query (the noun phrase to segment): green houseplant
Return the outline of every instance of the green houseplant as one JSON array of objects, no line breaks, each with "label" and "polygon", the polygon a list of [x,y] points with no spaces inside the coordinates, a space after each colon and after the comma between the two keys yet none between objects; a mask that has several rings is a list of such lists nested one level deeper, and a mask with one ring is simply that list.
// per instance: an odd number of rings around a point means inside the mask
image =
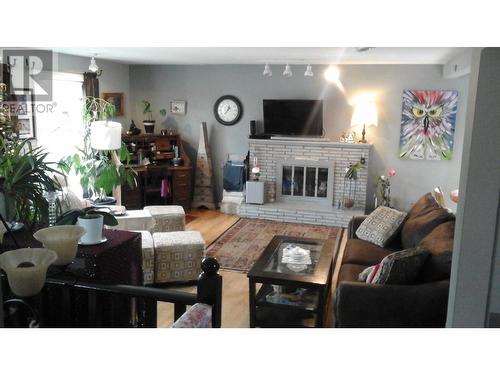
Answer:
[{"label": "green houseplant", "polygon": [[344,189],[343,206],[346,208],[352,208],[355,203],[355,197],[357,185],[358,172],[364,167],[361,163],[357,162],[349,165],[346,169],[344,176]]},{"label": "green houseplant", "polygon": [[[0,198],[3,214],[8,221],[18,221],[30,226],[36,223],[41,224],[48,224],[48,203],[43,195],[45,191],[54,191],[61,190],[59,183],[52,178],[55,174],[61,174],[56,168],[58,163],[46,162],[48,154],[42,147],[32,147],[30,140],[20,140],[12,121],[7,107],[0,105]],[[0,104],[4,101],[6,93],[6,84],[0,83]]]},{"label": "green houseplant", "polygon": [[[141,102],[143,106],[143,111],[144,117],[143,124],[145,131],[145,132],[150,134],[154,133],[155,121],[153,117],[152,107],[150,102],[146,100],[142,100]],[[161,116],[166,116],[166,109],[161,109],[159,112]]]},{"label": "green houseplant", "polygon": [[85,229],[85,233],[81,238],[81,242],[84,244],[96,244],[101,242],[102,236],[103,224],[110,226],[116,226],[118,223],[115,217],[109,213],[93,207],[89,207],[82,209],[73,209],[67,211],[60,216],[56,222],[56,225],[73,225],[77,224]]},{"label": "green houseplant", "polygon": [[60,169],[66,174],[73,172],[80,177],[80,184],[89,197],[96,201],[103,199],[106,195],[111,193],[114,188],[120,185],[128,184],[132,189],[136,183],[134,170],[128,167],[130,160],[130,155],[124,143],[122,143],[122,147],[117,151],[118,157],[122,164],[118,165],[112,162],[112,155],[111,151],[100,151],[92,149],[90,140],[91,128],[91,122],[101,120],[107,120],[114,117],[116,111],[114,106],[100,98],[86,97],[83,112],[83,117],[85,124],[85,128],[84,143],[82,148],[77,148],[78,152],[62,159],[59,164]]}]

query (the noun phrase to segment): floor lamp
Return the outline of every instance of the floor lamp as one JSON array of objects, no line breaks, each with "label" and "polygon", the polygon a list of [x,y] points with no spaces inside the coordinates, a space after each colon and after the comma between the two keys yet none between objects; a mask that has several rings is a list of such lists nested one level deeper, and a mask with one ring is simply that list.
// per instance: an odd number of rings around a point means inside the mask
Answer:
[{"label": "floor lamp", "polygon": [[[121,163],[116,151],[121,148],[121,138],[122,126],[120,123],[112,121],[94,121],[91,125],[91,148],[102,151],[111,151],[111,160],[117,169],[120,167]],[[119,185],[113,189],[113,196],[117,199],[116,204],[121,206],[121,186]]]}]

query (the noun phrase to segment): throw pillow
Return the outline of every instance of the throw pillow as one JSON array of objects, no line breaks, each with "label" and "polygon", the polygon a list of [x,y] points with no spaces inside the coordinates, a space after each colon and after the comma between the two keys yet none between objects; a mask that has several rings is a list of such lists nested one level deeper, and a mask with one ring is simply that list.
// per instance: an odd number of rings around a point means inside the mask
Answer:
[{"label": "throw pillow", "polygon": [[368,277],[371,273],[375,267],[376,266],[370,266],[363,270],[358,276],[358,281],[362,282],[366,282]]},{"label": "throw pillow", "polygon": [[381,206],[377,208],[361,223],[356,232],[356,236],[360,239],[364,240],[379,246],[384,247],[397,232],[404,220],[407,214],[385,206]]},{"label": "throw pillow", "polygon": [[366,283],[379,284],[410,284],[415,282],[418,278],[420,272],[429,254],[428,250],[421,247],[408,249],[390,254],[383,259],[380,264],[375,265],[371,273],[367,276]]}]

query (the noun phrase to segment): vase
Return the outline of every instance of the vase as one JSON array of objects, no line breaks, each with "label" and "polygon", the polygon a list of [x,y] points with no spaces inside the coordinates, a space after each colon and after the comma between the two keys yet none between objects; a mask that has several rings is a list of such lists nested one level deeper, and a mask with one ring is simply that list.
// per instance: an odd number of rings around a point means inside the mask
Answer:
[{"label": "vase", "polygon": [[86,232],[81,238],[81,244],[88,245],[92,245],[97,244],[103,241],[103,237],[102,233],[103,227],[103,216],[98,214],[87,215],[87,216],[78,218],[78,225],[85,228]]},{"label": "vase", "polygon": [[152,134],[154,134],[155,120],[145,120],[144,119],[143,124],[145,131],[145,133]]},{"label": "vase", "polygon": [[78,246],[78,242],[87,231],[82,226],[70,225],[61,225],[42,229],[34,233],[33,237],[42,243],[44,247],[56,252],[58,259],[53,263],[56,265],[66,265],[72,262],[77,253]]}]

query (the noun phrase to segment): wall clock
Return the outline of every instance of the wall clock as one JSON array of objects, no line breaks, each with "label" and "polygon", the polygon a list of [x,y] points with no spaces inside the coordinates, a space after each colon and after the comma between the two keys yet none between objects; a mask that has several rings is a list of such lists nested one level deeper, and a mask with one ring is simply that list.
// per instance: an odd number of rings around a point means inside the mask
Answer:
[{"label": "wall clock", "polygon": [[242,115],[243,110],[242,105],[238,98],[234,96],[230,95],[226,95],[219,98],[216,102],[214,106],[214,114],[218,122],[224,125],[233,125],[237,123],[240,119]]}]

